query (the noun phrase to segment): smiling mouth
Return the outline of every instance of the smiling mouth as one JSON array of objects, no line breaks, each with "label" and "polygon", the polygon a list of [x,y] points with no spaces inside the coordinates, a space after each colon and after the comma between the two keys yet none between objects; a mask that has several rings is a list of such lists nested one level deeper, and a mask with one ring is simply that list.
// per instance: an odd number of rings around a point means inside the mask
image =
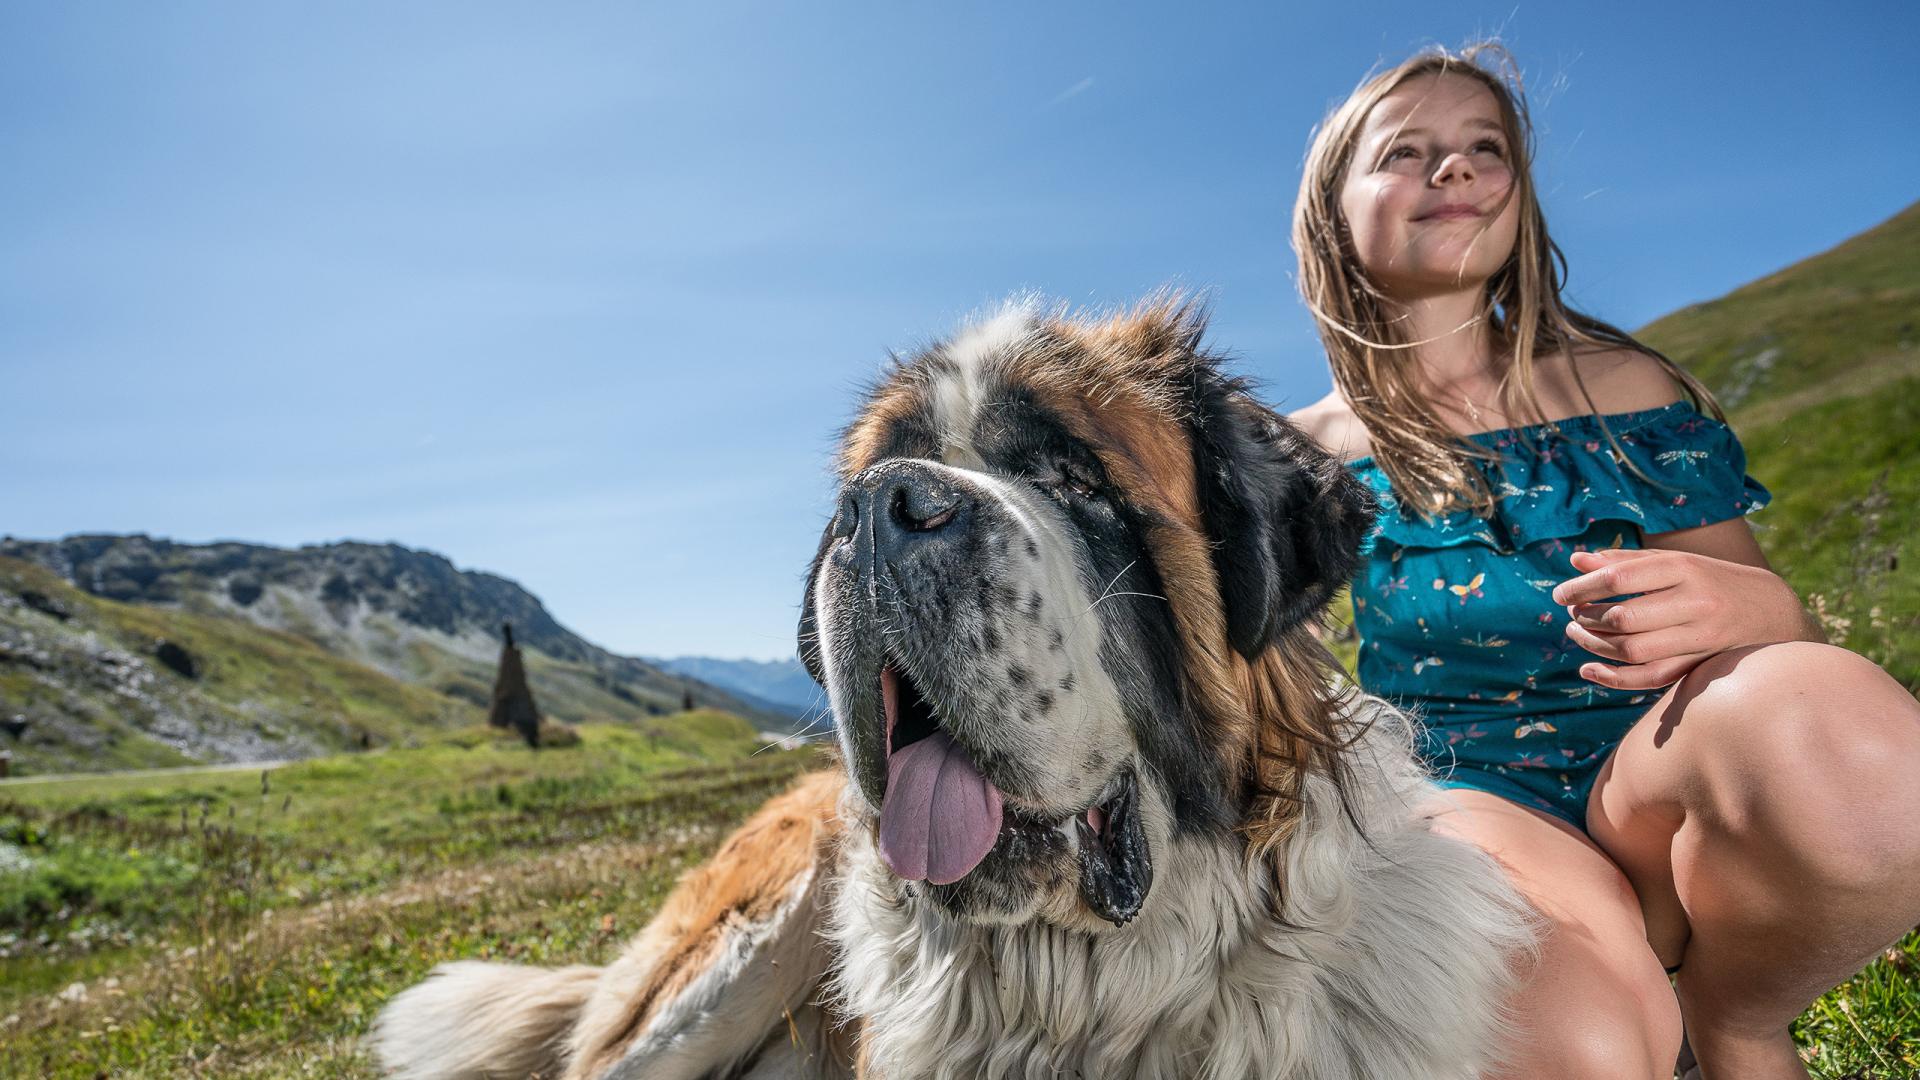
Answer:
[{"label": "smiling mouth", "polygon": [[1079,896],[1099,917],[1120,926],[1136,917],[1152,881],[1152,868],[1140,811],[1137,779],[1130,767],[1113,778],[1091,805],[1051,821],[1006,803],[1003,793],[980,769],[971,753],[942,726],[935,709],[906,672],[890,661],[883,665],[879,679],[885,722],[886,784],[880,812],[879,852],[891,871],[902,879],[944,886],[961,881],[985,861],[1006,833],[1024,830],[1073,830],[1079,843]]}]

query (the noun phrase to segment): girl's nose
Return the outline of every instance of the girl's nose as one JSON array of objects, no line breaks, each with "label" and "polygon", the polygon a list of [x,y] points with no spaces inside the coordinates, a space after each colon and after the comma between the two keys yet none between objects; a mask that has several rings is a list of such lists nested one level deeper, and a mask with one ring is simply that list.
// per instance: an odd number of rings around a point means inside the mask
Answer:
[{"label": "girl's nose", "polygon": [[1448,155],[1443,159],[1433,176],[1433,183],[1437,185],[1453,181],[1465,181],[1474,179],[1475,175],[1471,161],[1468,155],[1456,152]]}]

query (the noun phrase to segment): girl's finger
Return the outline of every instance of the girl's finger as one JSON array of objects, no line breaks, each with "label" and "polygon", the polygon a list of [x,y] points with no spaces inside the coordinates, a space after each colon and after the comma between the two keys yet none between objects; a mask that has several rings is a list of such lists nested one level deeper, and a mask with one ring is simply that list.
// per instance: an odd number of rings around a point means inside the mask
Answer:
[{"label": "girl's finger", "polygon": [[1642,633],[1618,634],[1592,631],[1576,623],[1569,623],[1565,629],[1567,638],[1580,647],[1601,657],[1629,664],[1647,664],[1700,651],[1703,645],[1694,631],[1686,628],[1668,628]]},{"label": "girl's finger", "polygon": [[1560,583],[1552,592],[1552,601],[1563,606],[1581,603],[1602,601],[1615,596],[1650,592],[1677,584],[1682,578],[1675,559],[1655,557],[1673,554],[1657,550],[1645,558],[1629,559],[1611,559],[1597,569]]},{"label": "girl's finger", "polygon": [[1692,622],[1694,605],[1675,595],[1675,590],[1669,589],[1641,595],[1626,601],[1587,603],[1569,606],[1569,614],[1575,623],[1589,630],[1614,633],[1643,633]]},{"label": "girl's finger", "polygon": [[1651,663],[1620,666],[1612,666],[1596,662],[1582,665],[1579,671],[1581,677],[1597,684],[1620,690],[1645,690],[1667,686],[1678,680],[1709,654],[1703,652],[1686,654]]},{"label": "girl's finger", "polygon": [[1660,549],[1636,548],[1608,548],[1590,551],[1577,551],[1570,553],[1569,559],[1579,570],[1584,568],[1580,564],[1586,564],[1584,569],[1591,570],[1612,560],[1628,560],[1645,557],[1659,553]]}]

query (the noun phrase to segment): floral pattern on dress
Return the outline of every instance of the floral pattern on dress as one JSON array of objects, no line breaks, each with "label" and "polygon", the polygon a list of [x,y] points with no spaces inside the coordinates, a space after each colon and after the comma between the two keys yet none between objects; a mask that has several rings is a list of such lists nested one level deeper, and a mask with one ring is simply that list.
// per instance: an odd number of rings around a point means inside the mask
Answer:
[{"label": "floral pattern on dress", "polygon": [[[1382,470],[1368,457],[1347,463],[1376,493],[1382,508],[1351,589],[1359,647],[1358,676],[1363,688],[1412,710],[1422,718],[1422,753],[1458,786],[1482,787],[1535,805],[1583,827],[1586,794],[1601,763],[1660,692],[1615,690],[1581,679],[1577,669],[1595,656],[1565,637],[1568,615],[1549,595],[1556,584],[1578,575],[1569,558],[1576,551],[1642,546],[1643,536],[1704,525],[1757,511],[1771,500],[1767,489],[1747,474],[1745,452],[1729,426],[1680,401],[1660,408],[1475,434],[1467,440],[1503,453],[1499,462],[1475,462],[1497,498],[1492,514],[1414,515],[1400,507]],[[1599,424],[1604,419],[1621,449],[1609,446]]]}]

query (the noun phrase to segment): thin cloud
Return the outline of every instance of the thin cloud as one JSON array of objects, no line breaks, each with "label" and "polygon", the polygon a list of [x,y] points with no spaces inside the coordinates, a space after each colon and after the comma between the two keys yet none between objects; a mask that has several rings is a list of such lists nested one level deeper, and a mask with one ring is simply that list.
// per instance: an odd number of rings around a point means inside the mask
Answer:
[{"label": "thin cloud", "polygon": [[1058,94],[1047,103],[1047,107],[1053,107],[1081,94],[1091,88],[1095,82],[1094,77],[1089,76],[1072,85]]}]

